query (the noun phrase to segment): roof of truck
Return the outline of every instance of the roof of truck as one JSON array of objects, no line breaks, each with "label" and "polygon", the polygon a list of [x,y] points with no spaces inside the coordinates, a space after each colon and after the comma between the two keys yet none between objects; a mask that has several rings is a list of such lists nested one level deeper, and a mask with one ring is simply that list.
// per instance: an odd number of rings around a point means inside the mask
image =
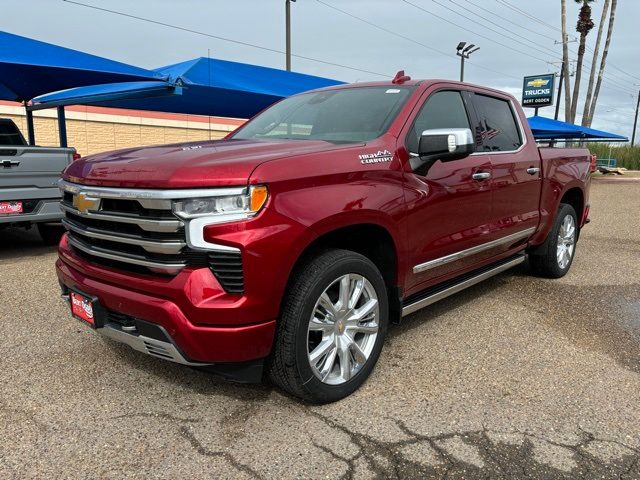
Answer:
[{"label": "roof of truck", "polygon": [[427,85],[428,86],[440,83],[454,84],[463,87],[469,87],[512,97],[509,93],[499,90],[481,85],[464,82],[448,79],[411,79],[399,83],[395,83],[391,80],[384,81],[360,82],[325,87],[317,90],[324,90],[350,88],[382,86],[384,87],[395,88],[407,86],[412,87],[423,85]]}]

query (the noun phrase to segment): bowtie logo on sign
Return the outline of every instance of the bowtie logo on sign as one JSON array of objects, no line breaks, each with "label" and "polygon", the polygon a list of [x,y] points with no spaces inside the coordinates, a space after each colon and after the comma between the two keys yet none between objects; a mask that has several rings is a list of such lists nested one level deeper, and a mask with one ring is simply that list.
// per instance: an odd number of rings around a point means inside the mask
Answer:
[{"label": "bowtie logo on sign", "polygon": [[548,85],[549,81],[550,80],[542,79],[534,79],[536,80],[529,81],[527,84],[527,86],[534,87],[542,87]]},{"label": "bowtie logo on sign", "polygon": [[100,204],[100,200],[96,198],[91,198],[82,193],[79,193],[73,197],[73,205],[80,213],[85,214],[89,211],[94,211],[98,209]]}]

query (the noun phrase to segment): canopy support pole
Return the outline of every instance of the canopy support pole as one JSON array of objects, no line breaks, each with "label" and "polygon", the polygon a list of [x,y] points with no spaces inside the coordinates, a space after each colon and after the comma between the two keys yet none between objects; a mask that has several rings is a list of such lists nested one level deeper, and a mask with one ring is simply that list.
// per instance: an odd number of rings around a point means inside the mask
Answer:
[{"label": "canopy support pole", "polygon": [[66,148],[68,146],[67,141],[66,121],[65,114],[65,110],[64,106],[57,106],[57,114],[59,134],[60,147]]},{"label": "canopy support pole", "polygon": [[27,106],[25,101],[26,120],[27,124],[28,142],[30,146],[35,146],[35,137],[33,117],[33,113]]}]

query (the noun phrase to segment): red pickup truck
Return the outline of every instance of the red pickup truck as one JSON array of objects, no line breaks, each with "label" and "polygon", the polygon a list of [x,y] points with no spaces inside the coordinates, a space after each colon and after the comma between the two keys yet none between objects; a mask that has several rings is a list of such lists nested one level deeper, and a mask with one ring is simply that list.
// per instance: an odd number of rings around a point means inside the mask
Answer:
[{"label": "red pickup truck", "polygon": [[262,112],[224,140],[123,150],[79,159],[66,168],[61,183],[67,233],[60,242],[57,274],[73,315],[106,336],[155,357],[202,368],[242,381],[259,381],[265,375],[287,392],[312,402],[332,402],[354,392],[369,376],[381,352],[388,324],[528,259],[534,273],[551,278],[563,277],[571,265],[580,231],[589,214],[590,153],[583,149],[538,148],[520,106],[510,94],[464,83],[437,80],[413,81],[403,78],[392,81],[339,86],[291,96]]}]

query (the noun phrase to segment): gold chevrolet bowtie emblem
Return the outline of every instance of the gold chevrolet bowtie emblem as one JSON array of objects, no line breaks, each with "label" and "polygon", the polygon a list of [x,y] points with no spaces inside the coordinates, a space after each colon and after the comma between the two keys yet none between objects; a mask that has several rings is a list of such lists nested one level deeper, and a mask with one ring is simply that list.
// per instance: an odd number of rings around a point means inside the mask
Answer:
[{"label": "gold chevrolet bowtie emblem", "polygon": [[73,205],[79,212],[84,214],[91,210],[94,211],[98,209],[100,203],[100,199],[87,197],[84,193],[79,193],[73,197]]},{"label": "gold chevrolet bowtie emblem", "polygon": [[539,87],[546,86],[549,82],[549,80],[539,79],[534,79],[536,80],[529,81],[527,84],[527,86],[534,87]]}]

